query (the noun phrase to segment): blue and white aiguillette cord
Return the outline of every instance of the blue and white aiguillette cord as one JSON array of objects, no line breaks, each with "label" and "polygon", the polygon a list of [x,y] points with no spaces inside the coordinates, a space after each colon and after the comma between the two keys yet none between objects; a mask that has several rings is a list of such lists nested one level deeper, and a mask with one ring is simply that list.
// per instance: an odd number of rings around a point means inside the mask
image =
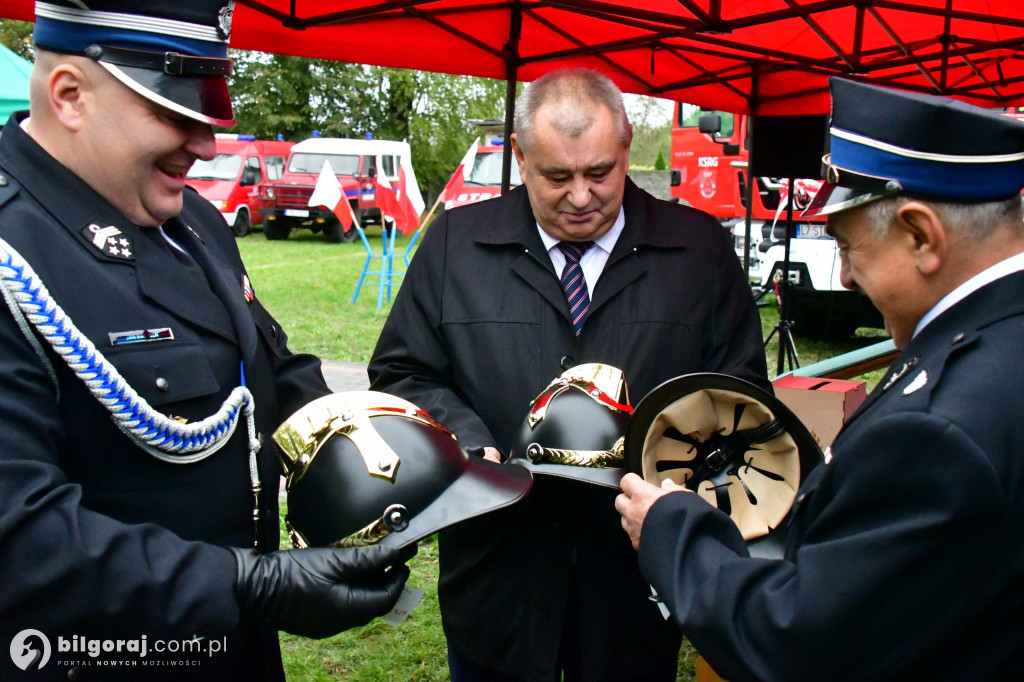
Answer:
[{"label": "blue and white aiguillette cord", "polygon": [[244,385],[234,388],[216,414],[194,423],[183,424],[156,411],[127,384],[115,368],[77,328],[51,296],[32,268],[13,247],[0,238],[0,283],[3,295],[23,333],[41,358],[56,384],[56,374],[38,340],[25,323],[26,318],[108,411],[117,427],[145,452],[161,461],[174,464],[192,464],[206,459],[224,446],[235,432],[240,414],[244,414],[247,419],[250,479],[255,500],[254,519],[258,526],[260,485],[256,457],[260,445],[255,428],[253,395]]}]

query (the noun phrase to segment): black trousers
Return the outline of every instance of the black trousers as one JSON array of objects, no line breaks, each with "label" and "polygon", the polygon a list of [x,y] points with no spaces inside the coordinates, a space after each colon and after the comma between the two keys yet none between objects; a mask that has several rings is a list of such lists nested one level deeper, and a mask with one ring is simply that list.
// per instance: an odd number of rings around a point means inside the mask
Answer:
[{"label": "black trousers", "polygon": [[[547,682],[595,682],[583,678],[582,654],[580,632],[580,618],[579,595],[574,573],[569,586],[569,597],[559,647],[558,661],[554,676]],[[526,682],[525,678],[501,672],[470,660],[459,654],[448,646],[448,660],[451,682]],[[675,682],[678,671],[674,668],[654,674],[629,676],[604,680],[601,682]]]}]

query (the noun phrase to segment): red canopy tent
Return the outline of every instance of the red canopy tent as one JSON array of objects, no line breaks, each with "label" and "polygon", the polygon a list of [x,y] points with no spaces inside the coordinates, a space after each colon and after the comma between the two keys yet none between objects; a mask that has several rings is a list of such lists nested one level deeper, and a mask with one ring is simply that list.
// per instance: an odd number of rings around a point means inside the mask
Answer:
[{"label": "red canopy tent", "polygon": [[[354,62],[529,82],[557,65],[587,65],[608,73],[624,91],[661,97],[736,112],[768,115],[828,112],[827,76],[841,74],[917,91],[947,94],[985,106],[1024,105],[1024,4],[1019,0],[646,0],[639,2],[584,0],[237,0],[232,47]],[[0,0],[0,17],[33,20],[33,0]]]},{"label": "red canopy tent", "polygon": [[[234,14],[232,47],[343,61],[504,79],[509,82],[506,133],[511,126],[515,82],[531,80],[559,65],[591,66],[608,74],[624,91],[660,97],[738,113],[769,115],[826,113],[829,109],[827,77],[841,74],[916,91],[945,94],[988,107],[1024,105],[1024,3],[1019,0],[521,0],[238,0]],[[0,16],[32,21],[34,0],[0,0]]]}]

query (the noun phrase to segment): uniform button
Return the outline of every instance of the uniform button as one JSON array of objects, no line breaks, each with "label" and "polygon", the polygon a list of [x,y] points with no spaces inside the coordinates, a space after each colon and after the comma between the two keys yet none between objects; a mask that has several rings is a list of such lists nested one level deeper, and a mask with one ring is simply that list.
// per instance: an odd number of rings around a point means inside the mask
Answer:
[{"label": "uniform button", "polygon": [[563,356],[560,360],[560,366],[563,370],[567,370],[571,369],[574,365],[574,358],[570,356]]},{"label": "uniform button", "polygon": [[67,675],[67,679],[71,681],[81,680],[81,675],[79,667],[73,667],[68,670]]},{"label": "uniform button", "polygon": [[953,344],[957,344],[963,341],[966,335],[962,332],[958,332],[954,337],[952,341]]},{"label": "uniform button", "polygon": [[273,325],[270,326],[270,331],[272,336],[276,338],[277,334],[277,330],[276,325],[271,324]]},{"label": "uniform button", "polygon": [[169,388],[169,381],[162,377],[157,378],[155,383],[157,388],[161,391],[167,391]]},{"label": "uniform button", "polygon": [[8,181],[6,177],[2,175],[0,175],[0,187],[5,187],[8,183]]}]

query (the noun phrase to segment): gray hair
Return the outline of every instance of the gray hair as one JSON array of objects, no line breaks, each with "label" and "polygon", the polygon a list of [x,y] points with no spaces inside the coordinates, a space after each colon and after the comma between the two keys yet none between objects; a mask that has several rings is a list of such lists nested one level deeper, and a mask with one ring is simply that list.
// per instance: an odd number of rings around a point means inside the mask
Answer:
[{"label": "gray hair", "polygon": [[[954,233],[969,239],[983,239],[1005,225],[1018,234],[1024,233],[1024,210],[1021,196],[1017,195],[1008,199],[981,203],[957,203],[920,200],[932,208],[945,226]],[[864,207],[873,234],[877,239],[886,237],[900,207],[915,199],[903,196],[879,199]]]},{"label": "gray hair", "polygon": [[515,130],[519,147],[526,153],[534,144],[534,127],[536,114],[543,105],[555,101],[558,105],[554,124],[559,131],[571,137],[579,137],[593,124],[595,117],[593,103],[605,106],[619,122],[615,138],[624,145],[628,138],[628,123],[621,92],[609,78],[594,70],[582,68],[564,68],[549,72],[531,83],[524,91],[516,103],[515,112]]}]

